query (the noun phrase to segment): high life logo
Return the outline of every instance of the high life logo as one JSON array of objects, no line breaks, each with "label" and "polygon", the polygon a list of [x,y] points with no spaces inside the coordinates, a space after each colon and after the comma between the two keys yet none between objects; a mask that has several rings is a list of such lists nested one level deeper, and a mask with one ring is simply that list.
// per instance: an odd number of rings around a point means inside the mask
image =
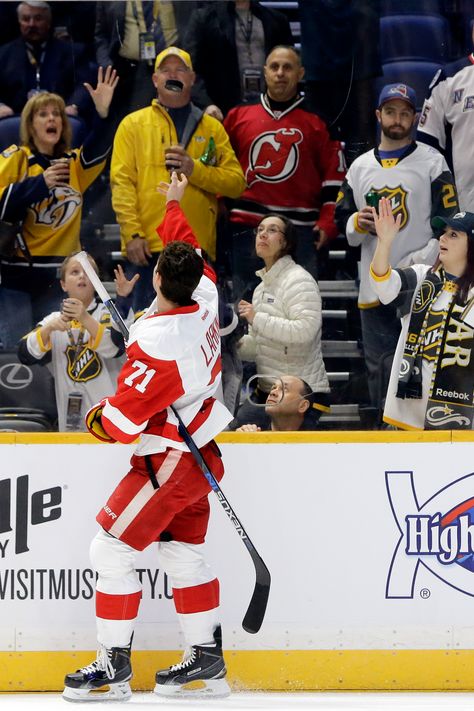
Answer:
[{"label": "high life logo", "polygon": [[448,585],[468,595],[474,596],[474,472],[452,482],[435,493],[423,504],[419,504],[414,483],[413,472],[388,472],[386,474],[386,485],[392,512],[400,533],[400,537],[395,548],[388,575],[386,587],[386,598],[413,598],[416,578],[420,564]]},{"label": "high life logo", "polygon": [[59,519],[61,515],[62,490],[60,486],[56,486],[42,490],[30,492],[30,478],[27,474],[17,478],[16,482],[9,478],[0,481],[0,558],[5,558],[8,549],[14,548],[14,554],[29,552],[28,542],[29,526],[41,524]]}]

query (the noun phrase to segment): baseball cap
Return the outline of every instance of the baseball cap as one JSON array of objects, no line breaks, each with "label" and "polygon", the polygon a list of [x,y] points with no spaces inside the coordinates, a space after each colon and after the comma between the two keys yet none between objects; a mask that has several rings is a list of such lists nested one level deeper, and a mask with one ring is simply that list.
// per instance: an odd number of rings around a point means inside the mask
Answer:
[{"label": "baseball cap", "polygon": [[185,65],[189,69],[193,72],[193,68],[190,54],[184,50],[173,46],[169,46],[157,55],[155,62],[155,72],[164,60],[169,56],[177,56]]},{"label": "baseball cap", "polygon": [[446,217],[434,216],[431,222],[433,227],[438,228],[443,228],[447,226],[457,231],[466,232],[469,238],[474,238],[474,213],[468,212],[460,212],[450,217]]},{"label": "baseball cap", "polygon": [[386,101],[397,99],[406,101],[416,112],[416,94],[413,88],[403,83],[398,83],[396,84],[388,84],[383,87],[379,96],[378,107],[379,109]]}]

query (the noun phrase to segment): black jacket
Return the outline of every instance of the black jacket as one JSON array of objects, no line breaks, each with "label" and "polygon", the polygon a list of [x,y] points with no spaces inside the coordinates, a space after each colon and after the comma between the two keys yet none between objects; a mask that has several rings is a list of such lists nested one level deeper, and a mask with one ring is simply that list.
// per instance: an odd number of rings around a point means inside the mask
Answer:
[{"label": "black jacket", "polygon": [[[88,93],[83,86],[84,81],[94,83],[96,75],[96,68],[90,64],[87,58],[84,45],[50,38],[45,47],[44,58],[40,68],[40,89],[59,94],[65,101],[66,105],[77,104],[80,114],[91,111],[92,103]],[[21,37],[0,47],[0,101],[13,109],[16,114],[20,114],[28,98],[28,91],[36,89],[36,69],[29,61],[25,41]]]},{"label": "black jacket", "polygon": [[[230,109],[241,102],[241,85],[235,36],[235,3],[219,1],[195,12],[188,26],[184,47],[191,55],[194,69],[198,77],[193,92],[193,102],[203,108],[210,104],[215,104],[226,114]],[[252,0],[251,5],[251,13],[262,21],[265,40],[265,50],[266,56],[274,46],[279,44],[288,45],[294,44],[288,20],[285,15],[275,10],[267,8]]]},{"label": "black jacket", "polygon": [[[126,2],[121,0],[97,2],[96,11],[95,41],[96,57],[97,63],[101,66],[113,65],[117,58],[124,37],[125,25]],[[178,34],[178,46],[181,46],[185,29],[198,5],[196,0],[174,0],[173,6]]]}]

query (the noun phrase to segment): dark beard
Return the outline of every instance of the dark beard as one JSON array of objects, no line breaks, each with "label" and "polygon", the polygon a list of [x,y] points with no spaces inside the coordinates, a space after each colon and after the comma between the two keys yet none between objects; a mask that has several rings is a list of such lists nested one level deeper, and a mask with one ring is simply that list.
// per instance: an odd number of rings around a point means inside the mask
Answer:
[{"label": "dark beard", "polygon": [[384,136],[392,140],[403,140],[411,136],[412,128],[408,130],[401,130],[403,131],[398,130],[396,131],[392,128],[386,128],[382,126],[381,129]]}]

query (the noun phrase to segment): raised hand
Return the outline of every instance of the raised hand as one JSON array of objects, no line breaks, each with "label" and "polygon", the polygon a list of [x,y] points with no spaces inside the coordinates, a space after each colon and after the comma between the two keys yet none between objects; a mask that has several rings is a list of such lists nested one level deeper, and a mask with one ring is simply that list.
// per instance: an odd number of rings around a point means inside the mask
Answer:
[{"label": "raised hand", "polygon": [[185,175],[182,173],[180,178],[175,170],[173,171],[169,183],[162,181],[158,186],[156,191],[166,196],[166,201],[167,203],[174,200],[180,202],[184,194],[188,181]]},{"label": "raised hand", "polygon": [[89,93],[94,103],[97,112],[102,119],[107,117],[114,92],[119,80],[116,70],[109,66],[107,66],[104,74],[104,69],[100,66],[98,70],[97,85],[95,89],[89,83],[83,83]]},{"label": "raised hand", "polygon": [[117,295],[123,297],[127,297],[132,291],[136,283],[140,277],[138,273],[133,276],[131,280],[128,280],[120,264],[114,269],[114,270],[116,291]]},{"label": "raised hand", "polygon": [[402,213],[400,211],[395,220],[392,210],[390,200],[387,198],[382,197],[379,202],[378,207],[378,214],[376,208],[371,208],[373,215],[374,223],[378,239],[390,247],[399,231],[402,217]]},{"label": "raised hand", "polygon": [[389,199],[385,198],[381,198],[378,205],[378,215],[375,208],[371,208],[373,212],[374,222],[377,235],[377,242],[375,251],[371,266],[372,272],[378,277],[382,277],[388,274],[390,269],[390,253],[392,244],[399,231],[402,217],[400,212],[395,220]]}]

